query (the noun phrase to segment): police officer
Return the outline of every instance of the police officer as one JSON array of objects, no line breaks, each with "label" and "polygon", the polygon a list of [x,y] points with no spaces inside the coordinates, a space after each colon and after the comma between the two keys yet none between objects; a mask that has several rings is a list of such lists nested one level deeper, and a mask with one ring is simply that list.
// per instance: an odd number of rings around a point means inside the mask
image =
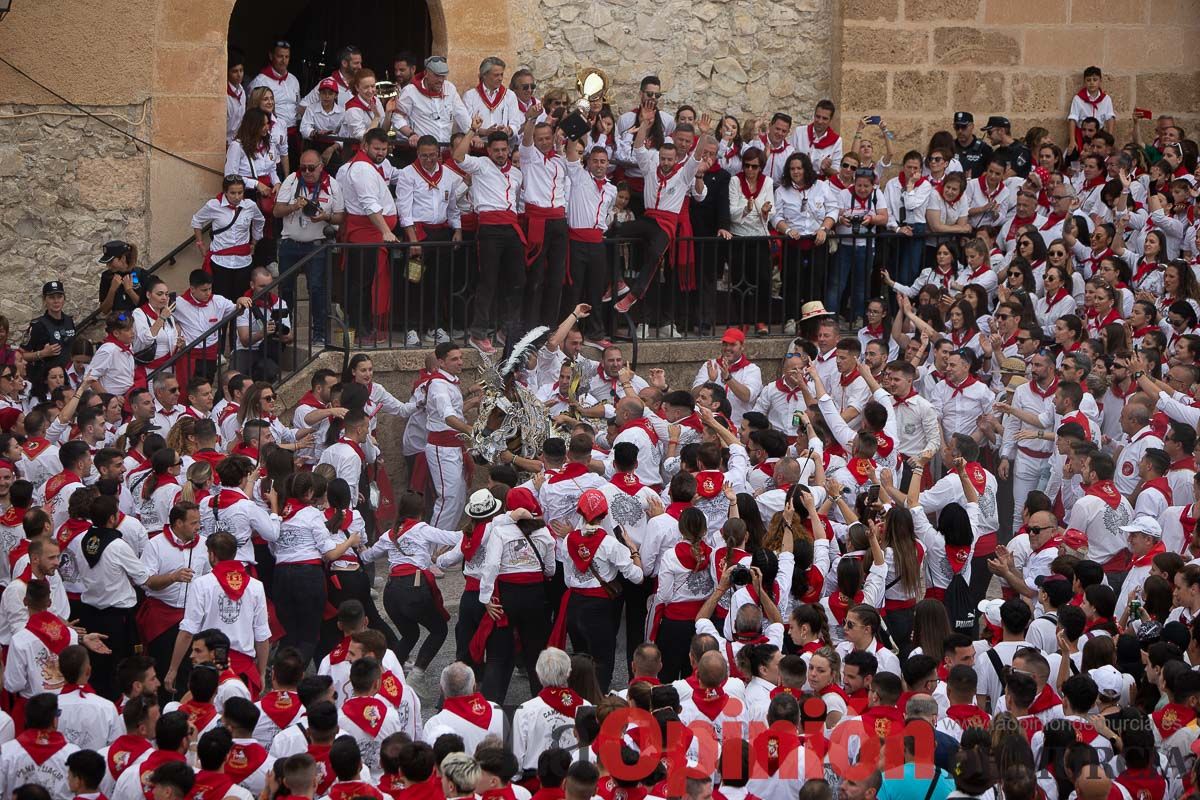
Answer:
[{"label": "police officer", "polygon": [[76,334],[76,327],[72,318],[64,313],[65,295],[63,285],[59,280],[44,283],[42,291],[44,314],[32,320],[21,349],[27,368],[27,376],[35,393],[43,392],[45,375],[52,366],[61,366],[65,369],[70,359],[71,343]]},{"label": "police officer", "polygon": [[955,132],[955,151],[964,172],[973,178],[978,178],[984,173],[992,155],[992,148],[986,143],[974,135],[974,121],[973,116],[970,112],[960,111],[954,114],[953,125]]},{"label": "police officer", "polygon": [[1027,178],[1032,167],[1032,157],[1029,149],[1022,141],[1014,139],[1011,132],[1011,123],[1008,118],[1001,116],[991,116],[982,131],[987,135],[995,154],[1006,156],[1009,166],[1018,177]]}]

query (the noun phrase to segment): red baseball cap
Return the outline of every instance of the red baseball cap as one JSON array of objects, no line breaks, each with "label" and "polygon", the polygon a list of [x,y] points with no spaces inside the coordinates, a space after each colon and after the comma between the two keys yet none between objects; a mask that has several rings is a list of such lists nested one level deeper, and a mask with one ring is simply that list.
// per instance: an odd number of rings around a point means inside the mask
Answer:
[{"label": "red baseball cap", "polygon": [[527,510],[535,516],[540,517],[543,512],[542,507],[532,492],[525,488],[521,487],[517,487],[508,492],[506,499],[506,505],[508,510],[523,509]]},{"label": "red baseball cap", "polygon": [[721,341],[731,343],[745,343],[745,333],[739,328],[731,327],[726,329],[722,337]]},{"label": "red baseball cap", "polygon": [[608,513],[609,507],[606,496],[598,489],[593,488],[584,491],[576,506],[586,522],[593,523]]},{"label": "red baseball cap", "polygon": [[322,79],[318,85],[318,91],[322,91],[326,90],[336,92],[338,91],[338,84],[333,78],[329,77]]}]

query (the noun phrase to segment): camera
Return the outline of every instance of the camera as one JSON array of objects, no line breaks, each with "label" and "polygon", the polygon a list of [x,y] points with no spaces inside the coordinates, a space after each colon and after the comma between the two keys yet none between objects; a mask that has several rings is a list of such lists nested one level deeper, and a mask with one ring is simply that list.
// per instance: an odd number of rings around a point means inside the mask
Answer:
[{"label": "camera", "polygon": [[321,209],[319,203],[309,199],[307,199],[302,209],[302,213],[306,216],[313,217],[320,213]]},{"label": "camera", "polygon": [[289,313],[287,309],[279,308],[274,308],[270,310],[271,320],[275,323],[277,335],[287,335],[290,331],[290,327],[286,323]]},{"label": "camera", "polygon": [[735,586],[744,586],[750,584],[752,577],[749,568],[743,565],[739,564],[732,567],[730,571],[730,583]]}]

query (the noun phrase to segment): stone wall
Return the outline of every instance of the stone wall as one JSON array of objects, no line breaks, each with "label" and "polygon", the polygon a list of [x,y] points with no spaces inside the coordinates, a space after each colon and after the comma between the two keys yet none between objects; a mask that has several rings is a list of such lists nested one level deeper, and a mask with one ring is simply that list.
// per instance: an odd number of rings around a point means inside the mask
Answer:
[{"label": "stone wall", "polygon": [[[1046,127],[1060,144],[1066,140],[1069,102],[1082,85],[1082,70],[1093,63],[1105,70],[1104,86],[1115,102],[1118,143],[1129,139],[1134,106],[1176,115],[1190,132],[1200,123],[1200,52],[1188,45],[1200,31],[1196,0],[838,0],[842,14],[840,92],[843,129],[853,130],[849,121],[868,113],[879,113],[896,133],[896,158],[912,147],[923,151],[934,131],[949,129],[954,110],[972,111],[979,128],[991,113],[1010,117],[1017,137],[1034,124]],[[1146,134],[1153,126],[1143,123]]]},{"label": "stone wall", "polygon": [[712,0],[601,0],[587,4],[566,0],[512,0],[519,11],[513,17],[527,23],[513,28],[520,63],[533,69],[541,91],[552,87],[565,88],[575,98],[576,66],[596,66],[606,71],[615,85],[614,109],[628,110],[636,100],[639,81],[647,74],[655,73],[663,80],[664,106],[669,109],[686,102],[715,115],[727,112],[743,118],[784,109],[806,119],[816,101],[830,94],[834,76],[829,54],[834,50],[834,0],[792,0],[782,3],[759,0],[716,2]]}]

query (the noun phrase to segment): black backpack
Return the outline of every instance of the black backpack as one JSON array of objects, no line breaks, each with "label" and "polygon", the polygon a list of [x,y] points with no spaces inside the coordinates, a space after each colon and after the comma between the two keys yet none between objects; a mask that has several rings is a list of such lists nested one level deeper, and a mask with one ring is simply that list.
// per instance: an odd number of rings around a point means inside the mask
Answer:
[{"label": "black backpack", "polygon": [[954,574],[945,592],[944,604],[950,624],[953,633],[962,633],[974,638],[977,626],[977,618],[976,607],[971,598],[968,584],[960,572]]}]

